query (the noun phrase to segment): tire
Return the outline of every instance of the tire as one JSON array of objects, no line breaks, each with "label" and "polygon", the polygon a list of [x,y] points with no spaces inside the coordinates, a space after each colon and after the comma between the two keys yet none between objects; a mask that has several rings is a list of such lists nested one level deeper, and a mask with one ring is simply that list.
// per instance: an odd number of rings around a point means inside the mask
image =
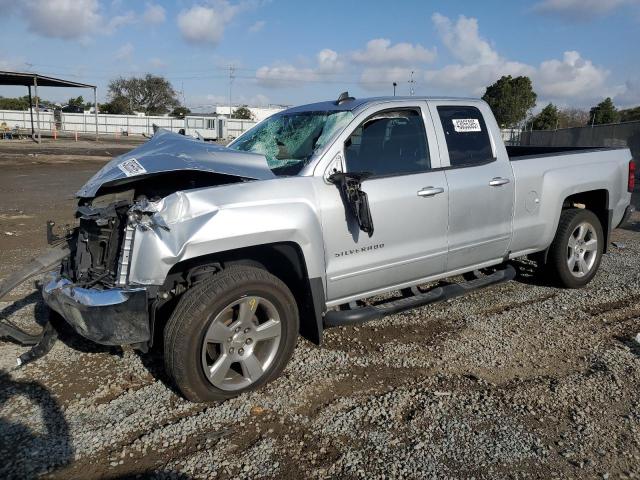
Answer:
[{"label": "tire", "polygon": [[[596,274],[600,264],[604,245],[604,238],[602,226],[597,216],[589,210],[573,208],[562,211],[558,227],[553,241],[549,249],[547,260],[547,269],[552,281],[565,288],[581,288],[590,282]],[[586,230],[580,230],[581,226]]]},{"label": "tire", "polygon": [[280,279],[260,268],[245,266],[232,266],[199,283],[183,295],[167,323],[164,332],[164,358],[166,371],[186,398],[195,402],[222,401],[236,396],[244,392],[257,389],[280,374],[292,356],[297,340],[299,319],[296,301],[289,289]]}]

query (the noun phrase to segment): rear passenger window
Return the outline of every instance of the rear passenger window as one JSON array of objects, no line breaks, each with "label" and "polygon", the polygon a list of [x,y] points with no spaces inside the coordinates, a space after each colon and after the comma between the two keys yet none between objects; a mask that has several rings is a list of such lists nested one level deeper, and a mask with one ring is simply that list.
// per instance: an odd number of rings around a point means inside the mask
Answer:
[{"label": "rear passenger window", "polygon": [[487,128],[481,113],[477,108],[469,106],[438,106],[437,108],[446,139],[451,166],[471,166],[493,160],[493,154]]},{"label": "rear passenger window", "polygon": [[380,112],[367,119],[356,129],[345,143],[345,155],[347,171],[354,172],[370,172],[374,176],[383,176],[423,172],[430,169],[430,159],[424,125],[419,111],[411,109],[403,110]]}]

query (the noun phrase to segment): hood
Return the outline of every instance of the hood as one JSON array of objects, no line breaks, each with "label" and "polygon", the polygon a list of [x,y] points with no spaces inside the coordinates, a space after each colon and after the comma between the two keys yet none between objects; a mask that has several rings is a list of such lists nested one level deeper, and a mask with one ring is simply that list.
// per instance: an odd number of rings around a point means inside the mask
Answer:
[{"label": "hood", "polygon": [[238,151],[214,144],[205,142],[161,129],[160,128],[149,141],[125,154],[114,158],[93,176],[77,193],[76,197],[87,198],[94,197],[101,186],[125,183],[135,178],[148,176],[163,172],[190,170],[197,170],[259,180],[276,178],[268,166],[266,159],[263,155]]}]

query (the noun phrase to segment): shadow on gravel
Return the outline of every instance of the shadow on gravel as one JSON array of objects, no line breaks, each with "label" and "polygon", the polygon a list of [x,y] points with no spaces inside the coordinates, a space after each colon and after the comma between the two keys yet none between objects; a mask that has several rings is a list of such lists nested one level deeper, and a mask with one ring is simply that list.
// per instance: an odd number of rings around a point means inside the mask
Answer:
[{"label": "shadow on gravel", "polygon": [[528,260],[512,260],[511,262],[517,272],[515,280],[520,283],[536,286],[550,287],[554,286],[546,275],[542,268],[539,267],[534,261]]},{"label": "shadow on gravel", "polygon": [[640,344],[633,338],[622,336],[613,337],[620,342],[628,347],[631,353],[640,358]]},{"label": "shadow on gravel", "polygon": [[189,480],[194,478],[186,474],[176,471],[168,470],[164,471],[160,470],[149,470],[134,474],[127,474],[120,476],[107,477],[108,480],[133,480],[144,479]]},{"label": "shadow on gravel", "polygon": [[[33,478],[48,471],[48,469],[70,463],[74,456],[68,425],[58,403],[49,390],[37,382],[15,380],[6,372],[0,370],[0,459],[0,478]],[[6,418],[2,412],[7,404],[13,397],[18,397],[39,408],[39,418],[42,424],[41,429],[35,430],[17,420]]]},{"label": "shadow on gravel", "polygon": [[635,232],[640,232],[640,222],[636,221],[632,221],[621,227],[620,228],[624,230]]}]

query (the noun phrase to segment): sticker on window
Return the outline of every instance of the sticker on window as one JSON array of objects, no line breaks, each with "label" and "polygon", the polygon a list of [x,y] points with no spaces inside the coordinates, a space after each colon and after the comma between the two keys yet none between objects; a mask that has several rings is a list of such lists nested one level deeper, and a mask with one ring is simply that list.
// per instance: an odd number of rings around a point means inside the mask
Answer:
[{"label": "sticker on window", "polygon": [[118,163],[118,168],[128,177],[134,176],[142,174],[147,173],[146,169],[134,158],[131,158],[119,164]]},{"label": "sticker on window", "polygon": [[468,132],[481,132],[481,127],[478,119],[452,119],[453,126],[455,131],[463,133]]}]

